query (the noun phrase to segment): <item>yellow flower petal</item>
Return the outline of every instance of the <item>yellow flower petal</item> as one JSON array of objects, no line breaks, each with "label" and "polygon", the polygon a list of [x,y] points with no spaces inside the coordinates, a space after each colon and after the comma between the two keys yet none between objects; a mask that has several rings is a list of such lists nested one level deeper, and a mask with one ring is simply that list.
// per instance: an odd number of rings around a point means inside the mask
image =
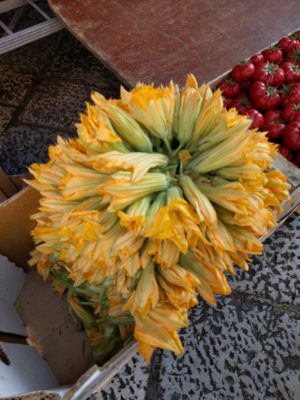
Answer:
[{"label": "yellow flower petal", "polygon": [[140,152],[132,153],[131,152],[125,153],[121,153],[116,151],[112,151],[104,154],[95,156],[89,159],[89,162],[92,167],[104,173],[113,172],[117,172],[121,170],[129,171],[133,171],[132,178],[132,182],[136,182],[140,181],[147,172],[153,168],[166,166],[168,162],[168,157],[162,154],[154,153],[144,153]]},{"label": "yellow flower petal", "polygon": [[130,310],[132,314],[136,317],[143,318],[148,315],[151,310],[155,308],[159,300],[159,292],[158,285],[156,279],[155,268],[153,263],[150,263],[143,271],[137,287],[125,305],[124,310]]},{"label": "yellow flower petal", "polygon": [[143,85],[141,84],[134,88],[131,92],[127,92],[124,88],[121,88],[121,97],[122,101],[128,108],[131,115],[144,126],[152,135],[161,139],[169,139],[172,135],[172,128],[174,108],[174,87],[172,83],[167,87],[162,87],[156,88],[152,85]]},{"label": "yellow flower petal", "polygon": [[184,194],[187,199],[193,206],[199,218],[199,221],[205,221],[209,225],[215,225],[217,221],[217,216],[215,211],[212,205],[208,199],[197,187],[189,176],[185,175],[181,175],[179,181],[182,188],[184,192]]},{"label": "yellow flower petal", "polygon": [[139,351],[146,351],[142,353],[148,360],[151,355],[151,350],[154,348],[160,348],[172,351],[178,356],[183,351],[183,347],[176,331],[186,325],[186,319],[178,310],[173,307],[165,305],[161,305],[152,310],[146,317],[142,318],[135,317],[136,325],[134,335],[139,344]]},{"label": "yellow flower petal", "polygon": [[186,252],[188,248],[188,243],[185,234],[184,222],[184,218],[188,218],[197,222],[197,218],[192,208],[184,199],[178,199],[174,200],[166,206],[161,208],[156,215],[152,223],[148,229],[144,234],[147,237],[152,237],[158,239],[168,239],[174,242],[182,252]]},{"label": "yellow flower petal", "polygon": [[150,205],[151,200],[151,196],[146,196],[139,200],[134,203],[127,208],[126,213],[122,211],[118,211],[117,214],[120,219],[120,225],[133,232],[139,234],[141,230],[145,224],[146,218]]},{"label": "yellow flower petal", "polygon": [[131,145],[133,149],[139,151],[152,152],[152,144],[149,138],[142,128],[131,115],[115,104],[111,102],[105,100],[103,96],[98,93],[94,92],[92,95],[92,99],[99,108],[104,111],[111,121],[117,133],[123,140],[127,142]]}]

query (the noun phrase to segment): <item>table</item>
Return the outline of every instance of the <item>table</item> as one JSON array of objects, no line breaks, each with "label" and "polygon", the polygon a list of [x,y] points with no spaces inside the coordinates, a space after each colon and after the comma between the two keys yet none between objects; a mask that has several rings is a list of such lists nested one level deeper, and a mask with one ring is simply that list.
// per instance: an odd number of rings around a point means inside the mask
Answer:
[{"label": "table", "polygon": [[245,0],[241,1],[231,0],[87,0],[49,0],[49,4],[70,31],[111,70],[128,86],[132,86],[138,81],[149,83],[168,83],[171,79],[182,84],[187,74],[193,72],[199,81],[209,81],[233,66],[233,64],[251,55],[279,39],[283,35],[293,31],[299,26],[299,1],[295,0]]}]

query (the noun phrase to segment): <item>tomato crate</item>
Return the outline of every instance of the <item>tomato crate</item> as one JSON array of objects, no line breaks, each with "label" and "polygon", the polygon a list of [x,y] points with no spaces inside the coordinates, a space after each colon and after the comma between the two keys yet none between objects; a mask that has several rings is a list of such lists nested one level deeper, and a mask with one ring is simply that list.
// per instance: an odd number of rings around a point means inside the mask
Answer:
[{"label": "tomato crate", "polygon": [[220,88],[223,94],[224,104],[227,109],[235,107],[238,113],[248,116],[253,121],[251,127],[267,132],[269,140],[279,145],[279,152],[293,165],[300,168],[300,39],[300,31],[296,30],[280,39],[269,47],[262,50],[251,56],[212,81],[213,88]]}]

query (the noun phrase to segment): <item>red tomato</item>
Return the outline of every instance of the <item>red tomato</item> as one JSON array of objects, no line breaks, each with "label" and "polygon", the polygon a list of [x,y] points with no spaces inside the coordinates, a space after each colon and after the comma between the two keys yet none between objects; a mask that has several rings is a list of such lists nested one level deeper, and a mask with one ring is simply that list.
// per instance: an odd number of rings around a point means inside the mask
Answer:
[{"label": "red tomato", "polygon": [[280,103],[280,96],[276,88],[269,86],[262,82],[257,81],[252,84],[250,88],[250,98],[254,106],[259,110],[270,110],[276,108]]},{"label": "red tomato", "polygon": [[232,100],[231,106],[236,108],[237,112],[241,114],[248,110],[252,108],[250,101],[248,97],[245,93],[240,93],[236,98]]},{"label": "red tomato", "polygon": [[227,108],[228,110],[231,106],[232,99],[231,98],[227,98],[223,96],[222,95],[223,102],[223,106]]},{"label": "red tomato", "polygon": [[262,66],[266,64],[266,62],[264,61],[260,62],[257,62],[255,66],[257,68]]},{"label": "red tomato", "polygon": [[239,83],[235,82],[231,79],[227,79],[226,81],[222,82],[219,86],[220,90],[221,90],[224,97],[229,98],[237,96],[240,92],[241,88]]},{"label": "red tomato", "polygon": [[300,122],[298,121],[293,121],[292,123],[291,121],[283,131],[282,136],[283,134],[283,142],[285,146],[286,147],[291,150],[296,151],[300,151]]},{"label": "red tomato", "polygon": [[231,72],[231,75],[233,79],[237,82],[242,82],[248,79],[254,74],[255,68],[254,64],[253,64],[250,62],[241,62],[241,63],[235,66],[234,67]]},{"label": "red tomato", "polygon": [[280,122],[276,123],[277,122],[269,122],[264,124],[262,128],[263,131],[267,131],[268,132],[267,135],[270,139],[275,139],[279,138],[282,134],[286,126],[284,123]]},{"label": "red tomato", "polygon": [[256,66],[254,75],[252,77],[253,81],[260,81],[262,82],[267,83],[272,86],[277,86],[281,85],[284,81],[284,72],[278,65],[271,63],[267,63],[260,65]]},{"label": "red tomato", "polygon": [[299,121],[300,123],[300,114],[299,113],[295,113],[295,114],[292,121]]},{"label": "red tomato", "polygon": [[264,56],[260,53],[256,53],[258,54],[254,54],[250,59],[250,60],[255,66],[259,63],[264,63],[265,61]]},{"label": "red tomato", "polygon": [[285,62],[281,64],[280,67],[284,72],[285,77],[284,82],[287,83],[291,83],[296,82],[299,78],[300,80],[300,67],[290,62]]},{"label": "red tomato", "polygon": [[256,110],[252,108],[251,108],[247,110],[242,114],[247,116],[252,120],[252,124],[250,125],[250,129],[254,129],[256,128],[258,129],[262,127],[264,123],[264,118],[262,114]]},{"label": "red tomato", "polygon": [[297,166],[300,167],[300,152],[298,152],[295,159]]},{"label": "red tomato", "polygon": [[251,83],[250,79],[242,82],[240,82],[241,89],[241,92],[247,92],[251,85]]},{"label": "red tomato", "polygon": [[285,58],[285,61],[291,62],[299,66],[300,66],[300,48],[298,47],[296,47],[288,52]]},{"label": "red tomato", "polygon": [[283,57],[282,51],[278,48],[276,47],[272,47],[268,49],[262,51],[262,54],[265,60],[266,61],[277,64],[280,63]]},{"label": "red tomato", "polygon": [[279,41],[277,45],[282,51],[286,53],[294,48],[299,46],[300,42],[298,40],[294,40],[286,36],[283,36]]},{"label": "red tomato", "polygon": [[275,139],[281,136],[281,134],[286,125],[283,122],[281,118],[281,111],[279,110],[269,110],[271,111],[267,111],[264,115],[264,124],[261,130],[268,131],[268,137],[272,139]]},{"label": "red tomato", "polygon": [[278,150],[280,154],[286,158],[287,160],[291,161],[293,157],[293,155],[290,150],[284,147],[285,146],[280,146]]},{"label": "red tomato", "polygon": [[300,103],[290,103],[286,105],[282,113],[282,117],[285,121],[290,122],[294,120],[295,120],[296,115],[299,122],[300,118]]},{"label": "red tomato", "polygon": [[288,86],[284,86],[282,96],[281,103],[283,107],[290,103],[294,104],[296,103],[300,103],[300,83],[293,83]]},{"label": "red tomato", "polygon": [[262,129],[265,130],[265,129],[268,131],[267,136],[271,139],[276,139],[282,136],[283,130],[285,129],[286,125],[283,123],[278,123]]},{"label": "red tomato", "polygon": [[298,31],[292,32],[294,33],[289,36],[290,38],[295,40],[298,41],[299,41],[300,37],[300,30],[296,30]]},{"label": "red tomato", "polygon": [[279,122],[283,122],[281,117],[282,117],[281,113],[282,114],[281,110],[268,110],[264,115],[265,124],[267,122],[275,122],[273,121]]}]

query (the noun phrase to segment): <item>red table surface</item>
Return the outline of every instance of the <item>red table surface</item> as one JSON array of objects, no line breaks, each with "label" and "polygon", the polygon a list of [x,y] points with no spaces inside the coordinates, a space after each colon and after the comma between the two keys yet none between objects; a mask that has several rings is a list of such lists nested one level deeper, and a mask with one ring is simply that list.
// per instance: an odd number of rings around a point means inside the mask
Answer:
[{"label": "red table surface", "polygon": [[241,1],[231,0],[109,0],[49,0],[50,6],[73,34],[128,86],[132,86],[139,81],[147,83],[167,83],[172,79],[180,84],[184,82],[187,74],[193,72],[199,81],[209,81],[230,68],[236,63],[276,41],[282,36],[293,31],[300,26],[300,0],[245,0]]}]

